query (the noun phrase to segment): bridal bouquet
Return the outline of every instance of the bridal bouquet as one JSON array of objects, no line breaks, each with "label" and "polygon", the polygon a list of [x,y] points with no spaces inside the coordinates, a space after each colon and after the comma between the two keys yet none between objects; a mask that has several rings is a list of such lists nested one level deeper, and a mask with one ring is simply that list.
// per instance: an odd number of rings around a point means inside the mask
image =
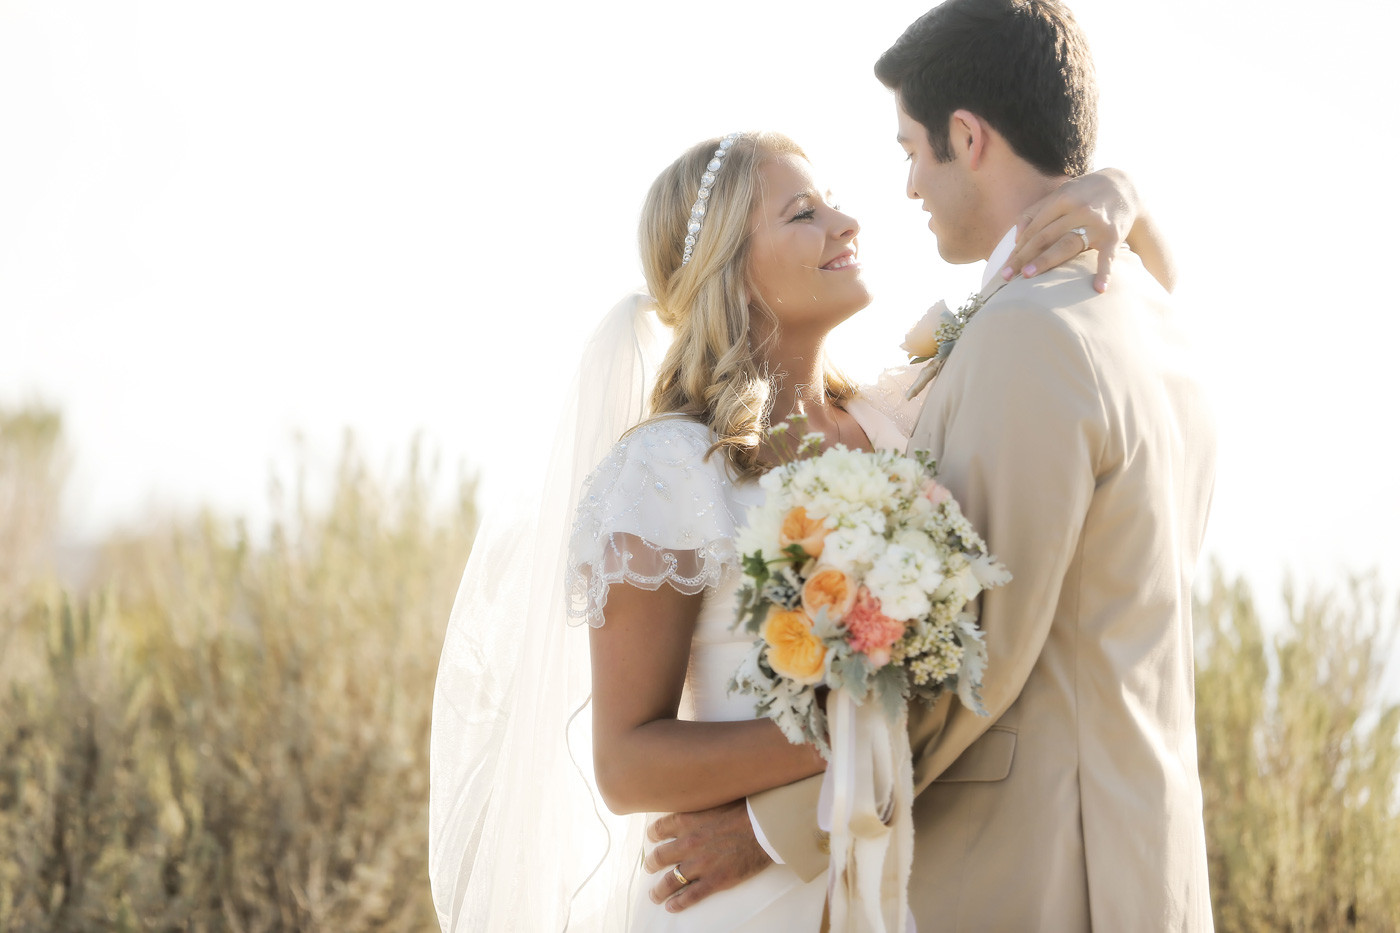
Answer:
[{"label": "bridal bouquet", "polygon": [[[755,696],[758,714],[772,718],[793,743],[815,743],[830,762],[823,787],[823,812],[831,831],[833,929],[903,929],[903,904],[912,852],[912,767],[906,728],[909,699],[932,700],[952,690],[966,706],[983,714],[979,693],[987,653],[971,602],[982,590],[1007,583],[1011,575],[992,556],[947,489],[937,483],[935,463],[922,452],[911,458],[891,451],[856,452],[839,445],[816,456],[800,457],[820,446],[821,435],[805,435],[795,458],[760,477],[766,501],[752,509],[735,542],[744,561],[738,624],[756,635],[755,643],[731,681],[731,690]],[[817,700],[821,686],[829,689],[825,707]],[[778,426],[773,445],[785,437],[787,427]]]},{"label": "bridal bouquet", "polygon": [[932,702],[945,690],[954,690],[966,706],[983,713],[978,692],[986,659],[985,644],[969,604],[983,589],[1007,583],[1011,575],[993,558],[952,497],[935,479],[935,464],[921,452],[913,458],[890,451],[864,452],[837,446],[816,457],[793,460],[765,474],[759,481],[767,496],[763,504],[751,510],[736,543],[743,558],[744,579],[739,598],[739,624],[759,637],[730,685],[732,690],[756,696],[758,713],[773,719],[793,743],[814,743],[829,757],[825,716],[817,699],[819,686],[848,691],[859,704],[874,699],[892,722],[912,696]]}]

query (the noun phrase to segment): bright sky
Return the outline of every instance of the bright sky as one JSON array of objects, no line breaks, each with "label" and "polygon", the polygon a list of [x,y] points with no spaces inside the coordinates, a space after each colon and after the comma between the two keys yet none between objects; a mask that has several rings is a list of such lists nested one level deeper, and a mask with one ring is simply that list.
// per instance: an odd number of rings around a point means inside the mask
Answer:
[{"label": "bright sky", "polygon": [[[269,474],[293,461],[299,431],[319,468],[333,464],[343,428],[352,428],[378,463],[402,458],[416,433],[449,464],[463,459],[503,486],[513,463],[539,449],[538,426],[567,385],[578,341],[624,291],[640,283],[634,225],[648,182],[689,143],[739,128],[781,128],[809,148],[819,173],[863,224],[862,253],[877,303],[844,328],[836,349],[858,374],[901,361],[895,344],[927,304],[971,291],[980,269],[942,266],[917,205],[906,200],[891,98],[871,76],[872,62],[929,1],[855,5],[827,0],[549,3],[113,0],[0,0],[0,406],[38,398],[63,408],[76,458],[70,523],[77,537],[205,501],[237,514],[263,515]],[[1217,404],[1223,450],[1208,549],[1273,593],[1284,567],[1315,580],[1378,565],[1400,584],[1400,494],[1393,478],[1400,327],[1385,245],[1400,209],[1391,168],[1400,112],[1389,98],[1400,13],[1392,3],[1337,0],[1324,6],[1267,0],[1071,0],[1095,51],[1102,91],[1099,164],[1128,168],[1169,232],[1184,271],[1178,306],[1196,330]]]}]

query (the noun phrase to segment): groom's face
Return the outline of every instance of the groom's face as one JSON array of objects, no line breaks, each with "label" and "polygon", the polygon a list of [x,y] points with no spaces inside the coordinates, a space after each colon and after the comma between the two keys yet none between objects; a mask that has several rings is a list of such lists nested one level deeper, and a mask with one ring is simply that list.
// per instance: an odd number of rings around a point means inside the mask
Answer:
[{"label": "groom's face", "polygon": [[977,254],[970,227],[975,201],[966,170],[965,159],[955,145],[953,161],[941,162],[933,151],[926,127],[907,113],[896,98],[899,143],[906,153],[910,164],[906,187],[907,197],[921,202],[923,210],[929,215],[928,227],[936,236],[940,255],[949,262],[958,263],[972,262],[986,257]]}]

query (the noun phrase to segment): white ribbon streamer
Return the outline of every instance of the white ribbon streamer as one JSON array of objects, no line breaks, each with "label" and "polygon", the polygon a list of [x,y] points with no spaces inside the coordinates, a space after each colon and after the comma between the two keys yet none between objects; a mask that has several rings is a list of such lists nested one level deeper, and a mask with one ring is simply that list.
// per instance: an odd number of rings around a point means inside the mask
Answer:
[{"label": "white ribbon streamer", "polygon": [[910,928],[907,891],[913,856],[912,804],[913,800],[912,761],[907,731],[907,711],[902,711],[896,723],[885,719],[882,705],[871,695],[862,706],[844,689],[831,692],[827,704],[832,754],[822,785],[819,822],[830,834],[829,898],[831,929],[857,933],[897,933]]}]

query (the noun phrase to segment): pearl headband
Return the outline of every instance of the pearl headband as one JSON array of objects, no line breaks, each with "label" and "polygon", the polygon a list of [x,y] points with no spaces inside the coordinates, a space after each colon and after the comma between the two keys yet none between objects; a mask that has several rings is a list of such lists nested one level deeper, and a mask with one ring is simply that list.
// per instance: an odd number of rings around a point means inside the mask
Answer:
[{"label": "pearl headband", "polygon": [[702,176],[697,198],[692,209],[685,239],[682,266],[686,264],[690,259],[701,228],[712,186],[714,185],[718,171],[722,168],[726,156],[733,145],[743,134],[735,132],[724,137],[706,167],[706,172]]}]

